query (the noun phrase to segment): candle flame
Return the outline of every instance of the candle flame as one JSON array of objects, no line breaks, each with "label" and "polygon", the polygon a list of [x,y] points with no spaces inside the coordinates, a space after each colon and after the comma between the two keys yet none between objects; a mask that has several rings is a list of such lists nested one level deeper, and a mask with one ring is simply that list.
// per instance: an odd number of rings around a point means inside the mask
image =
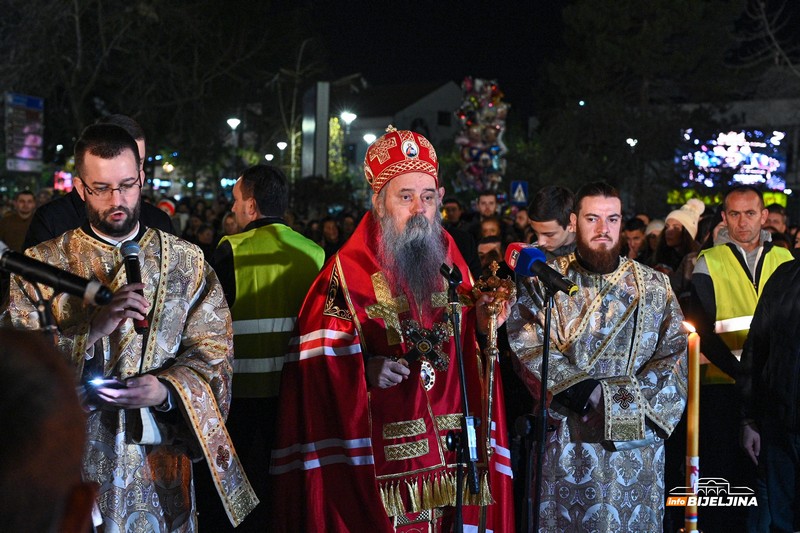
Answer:
[{"label": "candle flame", "polygon": [[687,321],[683,321],[682,323],[685,329],[690,333],[695,333],[696,329],[691,323]]}]

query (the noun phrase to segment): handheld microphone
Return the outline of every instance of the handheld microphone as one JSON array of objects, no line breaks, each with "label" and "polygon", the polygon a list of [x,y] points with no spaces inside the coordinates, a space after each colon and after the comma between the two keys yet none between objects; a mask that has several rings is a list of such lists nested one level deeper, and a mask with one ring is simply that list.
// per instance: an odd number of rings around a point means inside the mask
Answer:
[{"label": "handheld microphone", "polygon": [[507,246],[505,261],[516,273],[527,276],[535,276],[554,293],[560,291],[570,296],[574,295],[578,290],[578,286],[573,282],[546,264],[546,256],[541,249],[522,243],[512,243]]},{"label": "handheld microphone", "polygon": [[95,280],[89,280],[34,259],[9,249],[7,245],[0,240],[0,270],[16,274],[27,281],[46,285],[53,288],[56,293],[64,292],[82,298],[87,304],[104,305],[110,302],[113,295],[109,288],[104,286]]},{"label": "handheld microphone", "polygon": [[[130,240],[122,243],[120,250],[124,260],[127,280],[127,284],[137,283],[141,283],[141,275],[139,259],[140,247],[135,241]],[[146,317],[143,319],[134,319],[134,328],[137,334],[143,334],[149,327],[149,322]],[[138,289],[137,293],[143,296],[143,291]]]}]

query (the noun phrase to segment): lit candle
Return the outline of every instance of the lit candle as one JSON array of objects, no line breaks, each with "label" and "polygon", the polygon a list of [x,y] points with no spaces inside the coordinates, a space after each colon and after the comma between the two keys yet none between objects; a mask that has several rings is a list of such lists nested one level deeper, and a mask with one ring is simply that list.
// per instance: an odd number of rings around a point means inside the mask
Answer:
[{"label": "lit candle", "polygon": [[[699,477],[699,393],[700,345],[700,338],[692,325],[684,321],[684,325],[690,332],[688,338],[688,377],[687,428],[686,473],[686,482],[696,496]],[[684,531],[698,531],[697,505],[691,506],[687,505],[685,509],[685,522]]]}]

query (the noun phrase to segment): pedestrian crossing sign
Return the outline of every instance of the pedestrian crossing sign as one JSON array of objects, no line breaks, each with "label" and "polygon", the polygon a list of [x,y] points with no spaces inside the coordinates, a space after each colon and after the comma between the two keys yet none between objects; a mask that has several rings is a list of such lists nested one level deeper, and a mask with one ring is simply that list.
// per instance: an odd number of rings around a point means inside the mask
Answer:
[{"label": "pedestrian crossing sign", "polygon": [[524,181],[512,181],[511,184],[510,195],[512,204],[520,206],[527,206],[528,202],[528,182]]}]

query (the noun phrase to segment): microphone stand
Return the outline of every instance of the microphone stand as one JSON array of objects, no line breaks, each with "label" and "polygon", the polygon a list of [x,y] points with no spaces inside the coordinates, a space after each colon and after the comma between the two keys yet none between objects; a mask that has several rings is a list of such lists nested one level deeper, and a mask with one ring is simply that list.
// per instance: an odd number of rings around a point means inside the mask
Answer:
[{"label": "microphone stand", "polygon": [[464,483],[462,465],[466,461],[467,475],[470,492],[474,494],[479,494],[479,480],[477,470],[477,437],[476,433],[477,421],[474,417],[469,415],[469,410],[462,348],[460,334],[459,300],[457,290],[463,279],[460,271],[456,265],[451,268],[444,263],[439,270],[448,282],[448,301],[450,308],[450,317],[453,327],[456,357],[458,364],[463,411],[460,434],[450,430],[447,435],[447,446],[449,450],[456,451],[457,457],[456,484],[456,500],[454,524],[454,531],[463,533],[463,505]]},{"label": "microphone stand", "polygon": [[[22,291],[27,297],[30,302],[34,304],[36,310],[39,318],[39,328],[45,335],[49,337],[54,347],[57,347],[57,328],[52,310],[52,301],[44,298],[36,282],[31,281],[30,284],[35,293],[35,298],[23,289]],[[12,275],[11,271],[0,267],[0,269]],[[21,275],[18,277],[25,279]],[[19,284],[20,288],[23,285]]]},{"label": "microphone stand", "polygon": [[540,374],[540,402],[537,423],[534,428],[534,440],[537,446],[534,501],[532,510],[528,502],[529,512],[533,511],[533,531],[538,533],[539,529],[541,495],[543,464],[545,453],[547,431],[548,427],[547,422],[547,401],[549,366],[550,338],[552,310],[554,303],[554,293],[548,285],[543,283],[545,291],[545,323],[543,333],[543,345],[542,362]]},{"label": "microphone stand", "polygon": [[[527,455],[524,491],[525,511],[523,515],[523,525],[520,531],[533,532],[539,532],[543,463],[545,454],[547,432],[555,430],[554,426],[548,426],[547,401],[549,369],[550,335],[555,290],[545,283],[541,283],[544,288],[544,296],[543,300],[545,315],[545,322],[543,332],[543,345],[542,362],[540,374],[540,400],[538,412],[527,415],[521,416],[515,421],[515,427],[517,434],[524,438]],[[535,475],[533,475],[533,444],[536,444],[535,465]],[[531,485],[535,483],[532,496],[531,495]]]}]

